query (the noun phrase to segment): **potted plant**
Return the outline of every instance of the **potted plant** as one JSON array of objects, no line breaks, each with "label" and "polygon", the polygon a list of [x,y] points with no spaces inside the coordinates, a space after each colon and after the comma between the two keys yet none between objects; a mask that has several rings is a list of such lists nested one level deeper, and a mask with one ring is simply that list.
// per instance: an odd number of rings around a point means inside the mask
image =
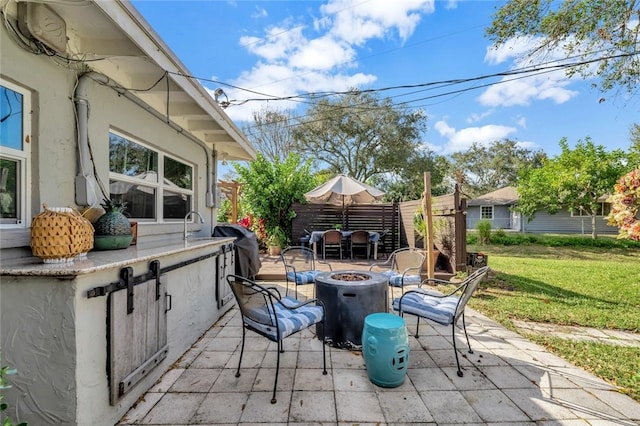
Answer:
[{"label": "potted plant", "polygon": [[268,251],[269,255],[280,255],[282,247],[286,246],[288,242],[288,239],[284,231],[280,226],[275,226],[268,234],[267,243],[268,247]]},{"label": "potted plant", "polygon": [[[423,213],[422,206],[419,206],[414,215],[413,220],[414,229],[417,235],[420,237],[419,240],[422,240],[422,247],[419,247],[425,249],[425,245],[427,236],[426,222]],[[435,248],[432,249],[433,263],[436,264],[440,251]],[[439,222],[437,223],[433,222],[433,228],[434,234],[442,226]],[[424,268],[426,271],[427,261],[426,256],[425,259]],[[416,242],[416,248],[418,245],[418,238]]]}]

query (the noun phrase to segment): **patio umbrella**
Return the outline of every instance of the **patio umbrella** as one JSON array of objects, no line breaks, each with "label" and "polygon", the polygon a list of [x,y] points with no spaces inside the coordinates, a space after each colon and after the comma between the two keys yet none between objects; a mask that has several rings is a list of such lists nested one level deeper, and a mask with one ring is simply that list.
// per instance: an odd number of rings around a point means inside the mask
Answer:
[{"label": "patio umbrella", "polygon": [[384,192],[374,187],[361,182],[343,174],[339,174],[325,183],[314,189],[304,194],[306,199],[313,203],[325,203],[338,205],[342,205],[343,223],[344,225],[345,209],[345,205],[356,204],[366,204],[381,199],[384,194]]}]

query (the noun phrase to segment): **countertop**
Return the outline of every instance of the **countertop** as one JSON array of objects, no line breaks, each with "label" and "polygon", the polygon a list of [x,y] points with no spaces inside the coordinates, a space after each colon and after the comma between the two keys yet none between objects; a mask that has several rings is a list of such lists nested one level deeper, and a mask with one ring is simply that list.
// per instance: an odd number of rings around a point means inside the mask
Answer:
[{"label": "countertop", "polygon": [[30,257],[8,260],[0,262],[0,276],[44,276],[69,277],[97,272],[103,270],[127,266],[133,263],[154,260],[160,257],[192,251],[210,246],[214,247],[234,242],[235,238],[231,237],[211,237],[168,243],[140,244],[131,246],[125,249],[100,251],[90,251],[86,257],[76,259],[72,262],[62,263],[44,263],[42,259],[35,257]]}]

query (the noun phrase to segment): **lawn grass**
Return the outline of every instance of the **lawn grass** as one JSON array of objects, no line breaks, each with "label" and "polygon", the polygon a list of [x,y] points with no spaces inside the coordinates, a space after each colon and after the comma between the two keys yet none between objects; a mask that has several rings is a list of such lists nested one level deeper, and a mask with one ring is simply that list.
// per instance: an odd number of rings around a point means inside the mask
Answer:
[{"label": "lawn grass", "polygon": [[[612,329],[640,332],[640,249],[635,247],[629,248],[562,246],[547,246],[536,244],[490,245],[485,246],[469,245],[467,251],[472,252],[482,252],[488,256],[488,263],[492,271],[490,279],[481,285],[469,303],[471,307],[496,320],[511,329],[515,329],[512,320],[531,321]],[[547,336],[527,335],[533,340],[545,346],[552,352],[620,387],[625,392],[640,402],[640,349],[588,342],[578,342]]]},{"label": "lawn grass", "polygon": [[542,345],[561,356],[568,361],[610,382],[619,387],[627,394],[640,402],[640,348],[610,345],[593,342],[575,341],[554,337],[535,335],[526,335],[529,339]]},{"label": "lawn grass", "polygon": [[472,301],[471,306],[490,316],[508,324],[513,319],[625,330],[640,333],[640,276],[640,249],[623,249],[529,246],[493,246],[469,246],[468,251],[480,251],[488,255],[489,265],[496,276],[482,286]]}]

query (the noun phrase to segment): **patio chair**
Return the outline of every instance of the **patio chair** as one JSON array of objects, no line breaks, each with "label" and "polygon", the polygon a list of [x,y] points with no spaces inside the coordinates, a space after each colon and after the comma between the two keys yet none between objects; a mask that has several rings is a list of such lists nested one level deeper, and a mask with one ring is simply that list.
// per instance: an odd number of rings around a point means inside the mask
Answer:
[{"label": "patio chair", "polygon": [[377,263],[372,264],[369,269],[371,271],[375,268],[384,270],[382,273],[388,276],[390,286],[392,286],[392,298],[393,296],[393,287],[401,287],[401,295],[404,291],[404,286],[411,284],[419,284],[421,281],[420,271],[421,272],[425,257],[422,251],[415,248],[408,247],[399,249],[391,253],[385,262]]},{"label": "patio chair", "polygon": [[314,284],[316,276],[323,271],[316,268],[316,263],[326,265],[331,272],[331,264],[317,260],[314,251],[308,247],[298,246],[293,246],[285,249],[281,253],[281,260],[285,266],[286,290],[286,295],[288,295],[289,287],[289,283],[292,283],[295,290],[295,296],[297,299],[297,285]]},{"label": "patio chair", "polygon": [[385,244],[385,237],[388,233],[389,235],[390,230],[386,229],[379,233],[379,237],[377,243],[377,250],[379,256],[383,253],[387,256]]},{"label": "patio chair", "polygon": [[326,362],[326,352],[324,342],[324,326],[325,310],[322,301],[316,299],[312,299],[302,302],[289,296],[282,298],[276,287],[264,287],[246,278],[230,274],[226,278],[233,292],[242,316],[242,338],[241,351],[235,376],[239,378],[246,337],[247,328],[277,344],[277,352],[276,371],[271,402],[273,404],[277,403],[276,394],[280,360],[280,353],[284,352],[283,340],[287,337],[308,328],[317,323],[323,324],[321,335],[323,354],[323,375],[327,375]]},{"label": "patio chair", "polygon": [[423,281],[417,289],[409,290],[399,298],[393,300],[392,305],[394,310],[400,313],[400,317],[409,314],[417,316],[415,337],[418,338],[420,318],[424,318],[445,326],[452,325],[452,341],[458,370],[456,374],[460,377],[464,376],[459,362],[456,346],[455,331],[457,321],[461,316],[469,353],[474,353],[470,345],[465,323],[464,310],[468,301],[482,280],[488,275],[489,267],[482,267],[471,274],[454,290],[447,294],[423,289],[422,285],[428,283],[435,283],[450,284],[450,282],[436,279],[428,279]]},{"label": "patio chair", "polygon": [[366,258],[369,259],[370,257],[370,245],[369,232],[362,230],[356,230],[351,233],[350,240],[350,256],[352,260],[354,256],[354,248],[364,248],[366,253]]},{"label": "patio chair", "polygon": [[323,233],[322,239],[323,243],[323,259],[326,259],[326,248],[337,248],[339,255],[340,260],[342,260],[342,232],[338,230],[328,230]]}]

